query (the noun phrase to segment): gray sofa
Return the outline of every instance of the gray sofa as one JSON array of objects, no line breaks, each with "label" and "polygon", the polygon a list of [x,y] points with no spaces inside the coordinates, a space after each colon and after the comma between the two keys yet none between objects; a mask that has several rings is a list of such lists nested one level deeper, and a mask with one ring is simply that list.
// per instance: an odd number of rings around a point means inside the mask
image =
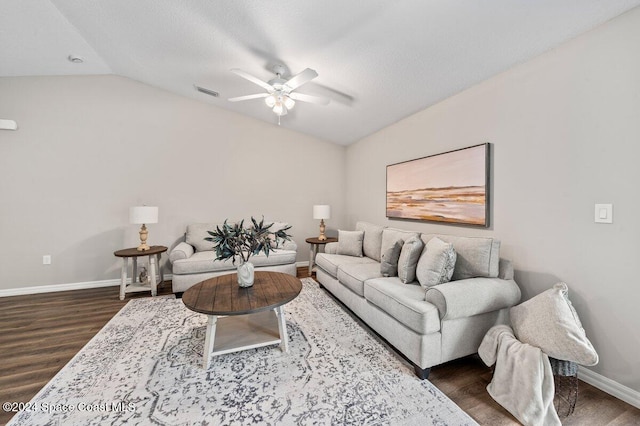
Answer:
[{"label": "gray sofa", "polygon": [[[476,353],[485,334],[494,325],[508,323],[508,309],[519,302],[522,293],[513,279],[513,269],[510,262],[499,258],[500,241],[490,237],[462,237],[446,235],[424,234],[358,222],[355,230],[364,232],[362,257],[338,254],[341,242],[326,244],[325,253],[316,256],[318,282],[413,363],[416,374],[423,379],[428,377],[430,367],[458,358]],[[384,277],[381,272],[381,258],[386,249],[397,241],[406,241],[413,236],[418,236],[426,244],[434,237],[453,245],[457,256],[451,281],[426,288],[416,281],[405,284],[396,276]],[[422,250],[420,261],[426,250]]]},{"label": "gray sofa", "polygon": [[[208,224],[198,223],[187,226],[185,241],[178,244],[170,251],[169,258],[172,268],[172,288],[174,293],[181,293],[197,283],[210,278],[235,272],[237,265],[233,264],[231,260],[221,261],[217,260],[213,248],[213,243],[204,240],[210,236],[207,231],[214,230],[219,224]],[[297,271],[296,264],[297,244],[293,241],[284,241],[279,247],[271,251],[268,257],[262,253],[251,257],[250,262],[254,264],[256,270],[281,272],[296,276]]]}]

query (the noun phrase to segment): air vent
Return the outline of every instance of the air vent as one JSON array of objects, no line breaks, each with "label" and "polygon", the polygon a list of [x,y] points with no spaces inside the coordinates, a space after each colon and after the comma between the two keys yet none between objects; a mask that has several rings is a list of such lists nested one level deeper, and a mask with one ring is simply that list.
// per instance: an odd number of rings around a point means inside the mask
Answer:
[{"label": "air vent", "polygon": [[200,92],[214,97],[219,97],[219,93],[215,91],[208,89],[195,85],[194,84],[195,89]]}]

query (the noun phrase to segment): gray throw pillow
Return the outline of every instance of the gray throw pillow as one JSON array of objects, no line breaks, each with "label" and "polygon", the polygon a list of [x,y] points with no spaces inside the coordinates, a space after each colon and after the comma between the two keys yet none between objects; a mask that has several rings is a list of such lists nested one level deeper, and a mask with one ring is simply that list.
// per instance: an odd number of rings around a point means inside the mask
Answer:
[{"label": "gray throw pillow", "polygon": [[568,286],[562,282],[554,285],[554,287],[510,309],[510,317],[515,336],[522,342],[538,347],[549,356],[561,360],[572,361],[585,366],[591,366],[598,363],[598,355],[587,337],[576,312],[568,298]]},{"label": "gray throw pillow", "polygon": [[397,276],[398,272],[398,262],[399,258],[404,242],[400,240],[390,247],[383,253],[382,252],[380,270],[382,275],[385,277],[390,277]]},{"label": "gray throw pillow", "polygon": [[416,275],[416,267],[422,251],[424,244],[418,236],[414,236],[405,241],[402,248],[398,263],[398,276],[402,282],[406,284],[415,281]]},{"label": "gray throw pillow", "polygon": [[450,281],[453,274],[456,262],[456,253],[451,243],[447,243],[434,236],[426,245],[417,265],[416,272],[417,279],[423,287],[429,287]]},{"label": "gray throw pillow", "polygon": [[363,256],[363,245],[364,231],[348,231],[338,230],[338,243],[337,254],[361,257]]}]

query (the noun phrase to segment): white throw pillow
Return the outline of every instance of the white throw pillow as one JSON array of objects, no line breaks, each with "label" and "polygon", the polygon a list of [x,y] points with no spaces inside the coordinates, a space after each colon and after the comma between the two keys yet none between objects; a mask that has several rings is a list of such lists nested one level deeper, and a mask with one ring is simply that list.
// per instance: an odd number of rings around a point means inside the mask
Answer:
[{"label": "white throw pillow", "polygon": [[398,276],[402,282],[406,284],[415,281],[416,275],[416,267],[422,251],[424,244],[418,236],[414,236],[404,242],[398,262]]},{"label": "white throw pillow", "polygon": [[338,241],[337,254],[353,256],[359,257],[363,257],[363,247],[364,231],[350,231],[338,230]]},{"label": "white throw pillow", "polygon": [[550,289],[517,306],[510,308],[510,316],[515,335],[522,342],[538,347],[549,356],[557,359],[571,361],[587,366],[597,365],[598,361],[598,355],[587,337],[576,312],[568,298],[568,287],[565,283],[559,282]]},{"label": "white throw pillow", "polygon": [[454,271],[457,256],[452,244],[444,241],[434,236],[427,244],[418,262],[416,270],[416,275],[418,280],[423,287],[429,287],[450,281]]}]

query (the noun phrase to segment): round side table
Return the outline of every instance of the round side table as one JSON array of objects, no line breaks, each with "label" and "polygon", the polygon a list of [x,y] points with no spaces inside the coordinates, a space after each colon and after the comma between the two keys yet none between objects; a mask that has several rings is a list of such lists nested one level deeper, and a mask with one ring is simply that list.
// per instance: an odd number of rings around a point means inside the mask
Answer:
[{"label": "round side table", "polygon": [[[152,296],[157,296],[157,285],[164,281],[162,270],[158,271],[161,253],[166,252],[168,247],[162,246],[152,246],[149,250],[139,251],[135,248],[131,248],[115,251],[114,255],[123,259],[121,274],[121,279],[119,299],[124,301],[125,293],[144,291],[151,291]],[[142,256],[148,256],[150,279],[150,287],[136,282],[137,278],[137,259]],[[131,284],[127,286],[128,261],[131,257],[133,261],[133,274],[131,280]],[[160,281],[156,282],[157,272],[159,272]]]},{"label": "round side table", "polygon": [[310,237],[305,240],[310,246],[310,253],[309,268],[308,275],[311,276],[313,267],[315,263],[315,258],[317,254],[319,246],[323,246],[328,243],[336,242],[339,240],[336,238],[328,238],[325,240],[321,240],[317,237]]}]

